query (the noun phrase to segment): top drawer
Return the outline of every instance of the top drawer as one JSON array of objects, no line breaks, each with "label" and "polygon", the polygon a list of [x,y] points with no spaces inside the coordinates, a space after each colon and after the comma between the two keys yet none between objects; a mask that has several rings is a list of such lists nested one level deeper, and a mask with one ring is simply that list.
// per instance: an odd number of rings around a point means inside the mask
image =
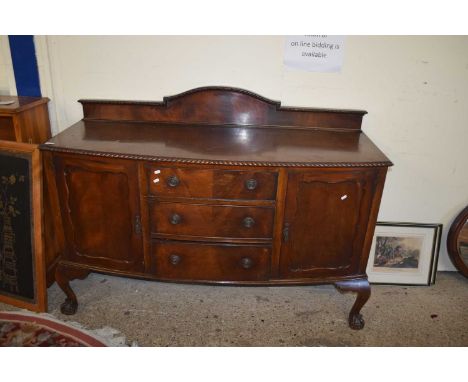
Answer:
[{"label": "top drawer", "polygon": [[14,127],[12,118],[8,117],[0,117],[0,140],[10,140],[15,141],[16,139]]},{"label": "top drawer", "polygon": [[207,169],[173,168],[165,167],[151,166],[149,169],[148,183],[149,181],[148,190],[149,194],[157,196],[165,196],[199,198],[228,199],[244,199],[251,200],[255,199],[270,200],[274,200],[276,196],[277,173],[264,171],[235,171],[229,170]]}]

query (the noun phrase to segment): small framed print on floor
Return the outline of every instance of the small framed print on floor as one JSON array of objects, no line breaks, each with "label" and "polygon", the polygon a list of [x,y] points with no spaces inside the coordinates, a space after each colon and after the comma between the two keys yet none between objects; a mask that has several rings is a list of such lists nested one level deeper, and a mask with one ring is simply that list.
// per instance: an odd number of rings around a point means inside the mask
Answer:
[{"label": "small framed print on floor", "polygon": [[40,153],[36,145],[6,141],[0,140],[0,301],[5,303],[40,312],[45,311],[47,307],[43,239],[42,234],[43,230],[42,223],[42,182]]},{"label": "small framed print on floor", "polygon": [[432,285],[435,281],[442,229],[442,224],[402,223],[378,222],[376,226],[367,267],[368,278],[371,283],[417,285]]}]

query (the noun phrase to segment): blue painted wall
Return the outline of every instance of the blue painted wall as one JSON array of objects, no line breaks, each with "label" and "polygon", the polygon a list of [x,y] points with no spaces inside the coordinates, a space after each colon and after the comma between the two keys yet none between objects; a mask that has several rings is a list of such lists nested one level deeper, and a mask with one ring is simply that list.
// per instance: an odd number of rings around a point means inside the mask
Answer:
[{"label": "blue painted wall", "polygon": [[41,96],[39,76],[33,36],[31,35],[24,35],[20,36],[9,36],[9,41],[12,60],[16,84],[17,90],[17,94],[20,96],[34,96],[39,97]]}]

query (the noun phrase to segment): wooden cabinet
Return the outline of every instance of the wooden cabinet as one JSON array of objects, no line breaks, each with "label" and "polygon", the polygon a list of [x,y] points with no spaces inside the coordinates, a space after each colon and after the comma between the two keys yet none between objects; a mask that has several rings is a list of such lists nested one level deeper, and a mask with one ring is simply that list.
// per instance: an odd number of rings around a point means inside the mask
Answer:
[{"label": "wooden cabinet", "polygon": [[61,201],[54,214],[57,233],[63,226],[63,242],[54,277],[67,296],[61,311],[71,315],[77,310],[77,300],[69,284],[70,280],[83,278],[92,271],[159,280],[245,285],[308,285],[333,282],[340,291],[356,292],[358,296],[349,316],[350,327],[358,330],[364,326],[360,310],[371,294],[365,271],[387,168],[391,163],[360,129],[364,111],[284,108],[278,103],[241,89],[212,87],[197,89],[157,102],[105,101],[83,100],[84,119],[40,146],[44,153],[48,187]]},{"label": "wooden cabinet", "polygon": [[138,185],[137,166],[134,162],[122,161],[85,160],[74,157],[57,157],[54,162],[57,173],[57,185],[60,197],[63,226],[66,238],[65,258],[81,264],[123,271],[143,271],[141,219],[140,215]]},{"label": "wooden cabinet", "polygon": [[6,105],[0,105],[0,140],[9,140],[13,141],[38,144],[46,141],[51,136],[48,110],[47,106],[48,98],[15,96],[0,96],[0,101],[13,102]]},{"label": "wooden cabinet", "polygon": [[368,226],[375,186],[376,171],[368,170],[345,170],[341,169],[337,171],[303,171],[289,173],[285,208],[281,265],[281,277],[298,278],[332,276],[343,276],[359,272],[359,260]]}]

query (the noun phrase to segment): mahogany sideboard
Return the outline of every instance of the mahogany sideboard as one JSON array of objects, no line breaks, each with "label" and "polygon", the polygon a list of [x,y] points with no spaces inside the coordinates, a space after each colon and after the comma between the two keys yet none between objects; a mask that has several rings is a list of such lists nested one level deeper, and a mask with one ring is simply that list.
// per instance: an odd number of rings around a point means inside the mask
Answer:
[{"label": "mahogany sideboard", "polygon": [[92,272],[166,281],[231,285],[307,285],[332,283],[342,292],[357,292],[357,297],[349,316],[349,326],[356,330],[365,326],[360,311],[370,296],[370,288],[365,271],[387,170],[392,164],[360,129],[364,111],[282,107],[279,103],[245,90],[225,87],[206,87],[192,90],[155,102],[80,100],[84,111],[83,119],[40,146],[43,154],[45,178],[53,206],[54,229],[57,234],[55,280],[67,296],[60,309],[66,314],[75,314],[78,301],[68,282],[74,279],[82,279]]}]

